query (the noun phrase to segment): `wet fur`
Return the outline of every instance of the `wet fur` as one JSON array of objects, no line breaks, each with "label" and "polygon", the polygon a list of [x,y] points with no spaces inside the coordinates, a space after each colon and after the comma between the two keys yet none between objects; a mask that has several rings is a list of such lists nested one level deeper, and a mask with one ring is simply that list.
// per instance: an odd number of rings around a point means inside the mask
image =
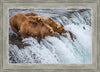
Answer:
[{"label": "wet fur", "polygon": [[53,28],[54,32],[59,33],[57,34],[61,35],[61,33],[66,33],[66,30],[62,27],[64,26],[58,25],[60,24],[55,22],[49,17],[43,17],[33,12],[29,13],[28,13],[24,14],[27,16],[27,14],[29,15],[28,16],[29,18],[35,20],[35,18],[37,18],[41,19],[44,23],[45,24],[47,24]]},{"label": "wet fur", "polygon": [[16,33],[17,33],[18,36],[19,34],[19,32],[20,26],[23,22],[27,20],[27,17],[24,15],[19,13],[14,15],[10,18],[10,25],[12,30]]},{"label": "wet fur", "polygon": [[[28,38],[29,36],[36,37],[37,37],[38,42],[40,43],[41,39],[45,38],[45,36],[53,36],[53,32],[54,33],[52,28],[49,26],[45,24],[44,24],[40,21],[41,22],[31,21],[26,21],[22,23],[20,28],[20,32],[21,34],[24,38]],[[50,31],[51,29],[51,33]]]}]

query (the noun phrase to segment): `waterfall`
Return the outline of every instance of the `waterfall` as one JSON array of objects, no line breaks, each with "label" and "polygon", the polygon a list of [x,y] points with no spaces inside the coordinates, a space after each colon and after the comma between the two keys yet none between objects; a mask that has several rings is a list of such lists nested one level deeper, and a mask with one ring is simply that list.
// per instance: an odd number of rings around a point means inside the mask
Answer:
[{"label": "waterfall", "polygon": [[[76,10],[54,9],[46,10],[45,8],[44,10],[40,9],[13,9],[9,10],[9,20],[11,16],[17,13],[24,13],[31,12],[35,12],[40,15],[46,17],[51,17],[54,21],[60,23],[58,24],[63,25],[64,29],[68,31],[72,32],[72,33],[74,37],[74,43],[70,38],[70,36],[68,32],[60,36],[56,34],[52,37],[48,36],[40,42],[40,45],[37,41],[36,38],[29,37],[29,38],[22,39],[21,41],[17,40],[14,40],[15,39],[17,38],[16,34],[12,31],[10,25],[9,26],[9,60],[10,63],[51,63],[49,64],[56,63],[80,63],[84,64],[87,63],[91,63],[92,48],[91,29],[91,10]],[[13,39],[12,38],[13,36],[15,38]],[[14,43],[13,40],[16,41]]]}]

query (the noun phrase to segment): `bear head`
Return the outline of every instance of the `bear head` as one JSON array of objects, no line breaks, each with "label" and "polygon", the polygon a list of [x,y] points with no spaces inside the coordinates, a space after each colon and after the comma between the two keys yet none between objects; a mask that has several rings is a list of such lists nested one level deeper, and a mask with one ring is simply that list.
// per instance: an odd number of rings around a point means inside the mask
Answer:
[{"label": "bear head", "polygon": [[62,26],[58,23],[53,21],[49,16],[48,19],[50,24],[49,24],[52,28],[53,26],[54,31],[60,34],[62,33],[66,33],[66,30],[62,27],[64,26]]},{"label": "bear head", "polygon": [[54,31],[53,30],[51,26],[50,28],[50,26],[46,24],[42,24],[42,30],[41,28],[42,33],[46,36],[53,36],[54,35]]}]

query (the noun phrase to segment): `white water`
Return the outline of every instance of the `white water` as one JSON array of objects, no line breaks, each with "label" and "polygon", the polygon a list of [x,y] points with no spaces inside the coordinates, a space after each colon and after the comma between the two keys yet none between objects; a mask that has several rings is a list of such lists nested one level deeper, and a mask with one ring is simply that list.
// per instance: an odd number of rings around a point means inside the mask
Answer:
[{"label": "white water", "polygon": [[[55,20],[54,21],[58,22],[62,25],[63,25],[66,30],[72,32],[74,36],[74,42],[71,40],[68,32],[63,35],[67,35],[65,36],[60,36],[56,35],[53,37],[51,37],[49,36],[44,39],[43,38],[41,42],[39,45],[36,39],[31,37],[23,39],[22,42],[25,43],[30,44],[30,46],[26,46],[22,49],[19,49],[17,45],[15,44],[10,44],[9,47],[9,62],[12,63],[91,63],[91,49],[92,51],[91,42],[92,42],[91,35],[91,22],[90,24],[91,18],[91,10],[87,10],[82,12],[79,12],[79,10],[75,10],[77,11],[71,14],[70,13],[71,10],[65,10],[61,11],[61,10],[56,11],[56,10],[51,11],[41,10],[10,10],[10,14],[9,17],[17,13],[21,13],[32,12],[32,11],[37,13],[42,16],[49,17],[53,17],[51,18]],[[12,35],[14,33],[9,26],[9,35]],[[70,18],[67,17],[67,14],[70,15]],[[85,27],[85,29],[82,28]]]}]

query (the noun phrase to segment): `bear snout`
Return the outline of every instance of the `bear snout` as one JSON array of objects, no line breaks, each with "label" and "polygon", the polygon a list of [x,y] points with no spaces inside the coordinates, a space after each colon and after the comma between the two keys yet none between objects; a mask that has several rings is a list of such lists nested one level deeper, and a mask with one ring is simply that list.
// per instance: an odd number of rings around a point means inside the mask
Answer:
[{"label": "bear snout", "polygon": [[53,36],[54,35],[54,31],[51,29],[50,31],[51,35],[49,36]]},{"label": "bear snout", "polygon": [[67,32],[64,28],[63,31],[63,33],[66,33]]},{"label": "bear snout", "polygon": [[51,29],[48,30],[50,31],[48,32],[53,33],[53,30]]}]

